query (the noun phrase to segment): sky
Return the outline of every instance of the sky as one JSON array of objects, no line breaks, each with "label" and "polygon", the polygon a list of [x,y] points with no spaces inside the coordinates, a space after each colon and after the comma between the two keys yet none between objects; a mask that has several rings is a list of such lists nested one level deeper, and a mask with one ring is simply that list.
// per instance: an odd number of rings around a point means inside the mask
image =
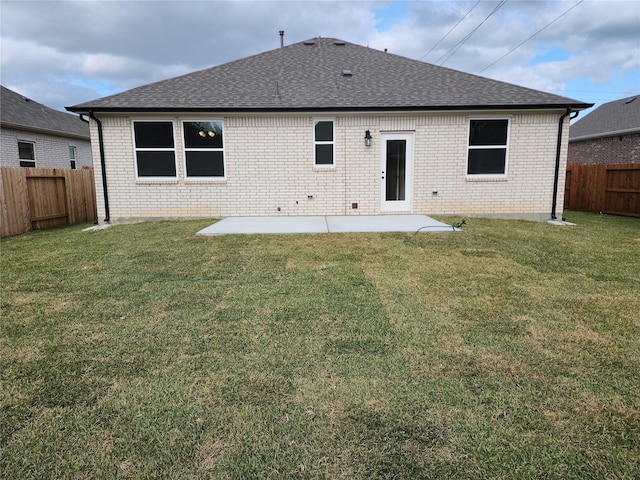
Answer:
[{"label": "sky", "polygon": [[640,93],[640,0],[505,0],[352,1],[186,0],[90,0],[66,1],[0,0],[0,84],[57,110],[140,86],[231,61],[280,47],[279,30],[285,30],[285,45],[320,36],[335,38],[438,65],[568,97],[597,105]]}]

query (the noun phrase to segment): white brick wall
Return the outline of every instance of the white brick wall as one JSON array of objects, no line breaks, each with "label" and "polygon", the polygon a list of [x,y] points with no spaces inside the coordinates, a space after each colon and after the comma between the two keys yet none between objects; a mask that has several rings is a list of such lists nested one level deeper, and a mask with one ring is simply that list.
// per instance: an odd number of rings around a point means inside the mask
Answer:
[{"label": "white brick wall", "polygon": [[0,131],[0,167],[19,167],[18,141],[33,142],[34,148],[36,167],[41,168],[63,168],[67,169],[71,168],[69,153],[69,146],[76,146],[76,166],[79,170],[83,166],[92,166],[92,156],[91,145],[89,141],[21,130],[2,127]]},{"label": "white brick wall", "polygon": [[[543,220],[550,218],[559,113],[474,112],[469,113],[449,113],[362,115],[325,115],[335,121],[335,167],[319,168],[313,166],[313,120],[326,116],[257,116],[211,115],[201,119],[223,119],[226,179],[209,181],[185,179],[180,120],[195,120],[194,115],[148,117],[174,121],[177,163],[177,179],[168,181],[150,179],[136,180],[131,120],[145,118],[138,115],[131,117],[102,116],[111,222],[122,222],[148,219],[261,215],[359,215],[380,213],[380,132],[407,131],[414,133],[414,180],[412,213],[493,216]],[[507,177],[498,179],[469,178],[466,174],[469,118],[485,117],[510,118],[510,139]],[[96,123],[92,121],[91,128],[99,217],[105,214]],[[557,210],[559,217],[562,211],[568,131],[565,127],[562,149]],[[372,147],[364,146],[364,130],[370,130],[373,137]]]}]

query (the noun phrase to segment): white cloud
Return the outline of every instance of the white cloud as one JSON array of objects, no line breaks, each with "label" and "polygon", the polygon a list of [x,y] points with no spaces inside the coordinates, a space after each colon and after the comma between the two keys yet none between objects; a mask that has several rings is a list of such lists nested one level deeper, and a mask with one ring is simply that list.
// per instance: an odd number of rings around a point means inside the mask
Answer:
[{"label": "white cloud", "polygon": [[[424,60],[432,63],[444,57],[495,8],[497,2],[482,1],[443,41],[445,34],[475,5],[475,1],[423,1],[399,2],[357,1],[67,1],[43,2],[3,0],[0,28],[2,45],[0,52],[3,85],[37,85],[40,92],[48,81],[57,98],[67,83],[70,94],[66,105],[72,104],[79,94],[91,94],[81,101],[259,53],[279,46],[278,30],[286,30],[285,43],[289,44],[320,35],[334,37],[417,59],[422,58],[438,41],[443,40]],[[587,0],[481,74],[546,91],[563,91],[573,80],[582,79],[596,85],[629,78],[638,78],[640,66],[640,1],[591,1]],[[577,0],[564,1],[510,1],[485,22],[445,63],[447,67],[475,73],[486,67],[575,4]],[[552,54],[560,51],[569,53],[560,59]]]}]

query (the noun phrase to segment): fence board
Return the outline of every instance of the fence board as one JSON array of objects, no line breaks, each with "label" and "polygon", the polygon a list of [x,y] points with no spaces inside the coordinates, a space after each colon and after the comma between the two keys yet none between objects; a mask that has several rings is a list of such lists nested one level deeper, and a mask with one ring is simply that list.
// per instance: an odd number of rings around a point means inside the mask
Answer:
[{"label": "fence board", "polygon": [[65,170],[65,179],[68,186],[67,191],[67,199],[69,210],[69,224],[81,223],[87,219],[97,218],[97,208],[95,199],[93,169],[83,169],[81,170]]},{"label": "fence board", "polygon": [[640,216],[640,164],[591,165],[579,164],[568,164],[567,169],[567,174],[565,186],[565,208],[575,210],[587,211],[629,216]]},{"label": "fence board", "polygon": [[0,199],[0,235],[7,236],[59,225],[80,223],[97,219],[97,213],[92,169],[75,170],[32,168],[13,168],[5,167],[0,169],[1,192]]},{"label": "fence board", "polygon": [[640,216],[640,164],[633,167],[622,168],[618,167],[611,167],[607,168],[607,180],[605,204],[605,212],[608,213],[633,216]]},{"label": "fence board", "polygon": [[6,220],[3,212],[2,223],[0,227],[0,232],[2,236],[13,235],[31,230],[29,203],[24,199],[28,199],[27,187],[25,174],[17,168],[0,168],[0,174],[2,181],[2,210],[6,212]]},{"label": "fence board", "polygon": [[42,229],[56,226],[67,225],[68,219],[65,176],[55,169],[37,169],[41,171],[34,174],[30,172],[26,172],[29,205],[30,209],[30,218],[33,230]]}]

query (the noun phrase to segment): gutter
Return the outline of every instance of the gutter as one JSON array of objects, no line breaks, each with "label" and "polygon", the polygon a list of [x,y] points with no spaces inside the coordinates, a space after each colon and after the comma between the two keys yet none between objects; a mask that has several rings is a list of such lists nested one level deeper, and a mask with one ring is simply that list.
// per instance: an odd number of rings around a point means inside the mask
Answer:
[{"label": "gutter", "polygon": [[620,130],[585,135],[572,137],[569,138],[569,143],[580,141],[600,138],[604,138],[637,133],[640,133],[640,129],[638,127]]},{"label": "gutter", "polygon": [[345,107],[331,106],[271,107],[159,107],[114,107],[88,106],[66,107],[70,111],[76,113],[86,113],[96,109],[104,113],[240,113],[282,113],[305,114],[317,112],[346,112],[350,113],[365,112],[402,112],[461,111],[496,110],[555,110],[563,108],[586,109],[594,104],[575,103],[573,104],[489,104],[483,105],[479,104],[457,105],[429,105],[407,106],[349,106]]},{"label": "gutter", "polygon": [[90,135],[59,130],[55,130],[42,127],[37,127],[19,124],[17,123],[2,121],[0,125],[3,128],[18,130],[22,130],[31,132],[51,135],[60,137],[77,139],[79,140],[90,141]]},{"label": "gutter", "polygon": [[106,216],[104,220],[105,224],[110,222],[109,196],[108,198],[106,171],[105,162],[104,146],[103,129],[102,122],[98,118],[94,116],[93,109],[88,112],[89,117],[95,121],[97,125],[98,129],[98,135],[99,147],[101,170],[102,182],[104,198],[105,210],[105,214]]},{"label": "gutter", "polygon": [[[560,162],[563,127],[565,118],[572,113],[571,107],[568,107],[565,113],[560,116],[559,121],[556,154],[556,158],[554,178],[553,194],[551,216],[551,220],[556,220],[557,216],[556,212],[557,206],[557,199],[559,179]],[[579,111],[575,111],[569,119],[574,119],[579,115]]]}]

